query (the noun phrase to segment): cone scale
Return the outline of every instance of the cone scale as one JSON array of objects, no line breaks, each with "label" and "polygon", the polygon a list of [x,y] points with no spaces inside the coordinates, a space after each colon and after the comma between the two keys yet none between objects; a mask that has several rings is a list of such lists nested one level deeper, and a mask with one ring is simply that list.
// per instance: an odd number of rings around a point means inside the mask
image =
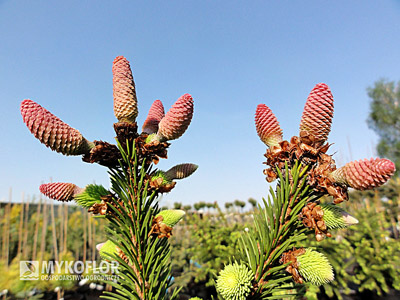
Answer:
[{"label": "cone scale", "polygon": [[123,122],[134,123],[138,114],[137,101],[135,86],[132,73],[129,62],[124,56],[119,56],[114,59],[112,70],[113,74],[113,86],[114,108],[114,113],[119,122]]},{"label": "cone scale", "polygon": [[264,142],[268,147],[279,146],[280,141],[281,143],[283,134],[278,121],[276,117],[268,106],[264,104],[258,104],[255,115],[255,122],[257,133],[263,143]]},{"label": "cone scale", "polygon": [[157,137],[159,141],[164,141],[173,140],[178,138],[183,135],[190,123],[193,115],[194,106],[193,102],[193,98],[189,94],[185,94],[178,99],[172,106],[170,110],[166,113],[165,117],[160,121],[158,130]]},{"label": "cone scale", "polygon": [[38,104],[30,99],[25,99],[21,104],[20,109],[23,120],[32,134],[42,143],[54,151],[67,155],[79,155],[88,153],[94,145],[93,143],[87,141],[78,130],[71,127],[60,119]]},{"label": "cone scale", "polygon": [[374,158],[376,159],[371,158],[370,160],[366,159],[357,161],[353,161],[348,163],[344,166],[336,170],[330,174],[330,178],[335,182],[346,185],[355,189],[360,190],[366,190],[375,188],[385,183],[394,174],[395,170],[395,164],[388,159]]},{"label": "cone scale", "polygon": [[331,91],[327,85],[323,83],[318,83],[310,93],[307,99],[300,124],[300,137],[302,141],[308,144],[313,144],[318,147],[325,143],[330,132],[334,109],[333,98]]}]

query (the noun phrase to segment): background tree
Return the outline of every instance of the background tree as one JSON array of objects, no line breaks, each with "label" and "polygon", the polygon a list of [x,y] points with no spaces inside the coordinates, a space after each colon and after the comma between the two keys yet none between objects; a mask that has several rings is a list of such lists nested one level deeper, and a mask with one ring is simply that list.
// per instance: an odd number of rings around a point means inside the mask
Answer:
[{"label": "background tree", "polygon": [[370,113],[367,120],[369,127],[375,131],[380,137],[379,143],[377,147],[378,155],[382,157],[386,157],[392,160],[395,164],[398,171],[400,167],[400,109],[399,105],[400,99],[400,82],[389,81],[382,79],[374,83],[374,86],[367,89],[368,95],[372,100],[370,107]]},{"label": "background tree", "polygon": [[256,200],[253,198],[249,198],[248,201],[251,205],[254,210],[257,206],[257,200]]}]

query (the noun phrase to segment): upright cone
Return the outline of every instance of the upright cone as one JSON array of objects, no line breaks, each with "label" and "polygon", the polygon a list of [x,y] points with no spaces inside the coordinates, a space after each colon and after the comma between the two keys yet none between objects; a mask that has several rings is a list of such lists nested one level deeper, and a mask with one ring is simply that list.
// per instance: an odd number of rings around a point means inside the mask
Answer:
[{"label": "upright cone", "polygon": [[56,183],[41,184],[39,188],[41,193],[48,197],[48,198],[61,201],[70,201],[74,199],[74,196],[82,192],[84,190],[72,183],[64,183],[58,182]]},{"label": "upright cone", "polygon": [[264,104],[258,104],[255,115],[255,122],[257,133],[261,140],[263,142],[269,147],[278,146],[281,141],[282,143],[282,131],[276,117],[268,106]]},{"label": "upright cone", "polygon": [[164,110],[163,103],[159,100],[155,100],[150,108],[149,112],[145,121],[142,127],[142,131],[148,134],[152,134],[157,132],[158,131],[158,127],[161,120],[164,116],[165,115]]},{"label": "upright cone", "polygon": [[119,56],[114,59],[112,70],[113,74],[113,86],[114,108],[114,113],[119,122],[123,122],[134,123],[138,114],[137,101],[135,86],[132,73],[129,62],[124,56]]},{"label": "upright cone", "polygon": [[346,185],[358,190],[366,190],[375,188],[383,184],[388,181],[395,171],[395,164],[387,159],[376,158],[376,159],[371,158],[370,160],[366,159],[357,161],[353,161],[348,163],[344,166],[336,170],[330,174],[330,178],[335,182]]},{"label": "upright cone", "polygon": [[318,147],[324,144],[327,139],[330,132],[334,109],[333,98],[331,91],[327,85],[323,83],[318,83],[310,93],[307,99],[300,124],[300,137],[302,142],[308,144]]},{"label": "upright cone", "polygon": [[77,129],[74,129],[44,108],[32,100],[27,99],[22,102],[20,108],[23,120],[32,134],[42,143],[54,151],[67,155],[80,155],[89,153],[90,149],[94,147],[93,143],[87,141]]},{"label": "upright cone", "polygon": [[157,136],[158,140],[163,142],[164,141],[173,140],[178,138],[183,135],[190,123],[193,115],[194,106],[193,99],[190,94],[185,94],[178,99],[172,106],[170,110],[166,113],[165,117],[160,121]]}]

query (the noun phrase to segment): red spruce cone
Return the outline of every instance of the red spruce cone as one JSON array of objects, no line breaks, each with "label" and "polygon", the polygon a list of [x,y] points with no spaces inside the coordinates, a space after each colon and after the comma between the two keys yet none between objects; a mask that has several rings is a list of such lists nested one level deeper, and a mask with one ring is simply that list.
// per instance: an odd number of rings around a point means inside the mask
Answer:
[{"label": "red spruce cone", "polygon": [[182,179],[188,177],[196,171],[198,167],[199,166],[194,164],[188,163],[184,163],[186,164],[180,164],[173,167],[167,171],[165,172],[165,176],[168,181],[171,181],[175,179]]},{"label": "red spruce cone", "polygon": [[344,184],[358,190],[365,190],[372,189],[381,185],[385,183],[394,174],[395,170],[395,164],[387,159],[383,159],[377,158],[375,159],[371,158],[370,160],[366,159],[347,163],[346,165],[336,170],[330,174],[330,178],[339,183]]},{"label": "red spruce cone", "polygon": [[74,155],[87,154],[94,145],[86,140],[78,130],[71,127],[32,100],[27,99],[22,101],[20,109],[24,121],[31,133],[45,145],[55,151],[67,155]]},{"label": "red spruce cone", "polygon": [[131,69],[129,63],[126,58],[122,56],[119,56],[114,59],[112,70],[113,74],[113,86],[114,108],[114,113],[117,118],[119,122],[123,122],[134,123],[136,118],[138,114],[137,103],[137,99],[136,95],[135,86]]},{"label": "red spruce cone", "polygon": [[160,121],[157,136],[158,140],[162,142],[176,139],[183,135],[190,123],[193,115],[194,105],[192,97],[189,93],[182,96],[175,102],[162,120]]},{"label": "red spruce cone", "polygon": [[269,147],[278,146],[281,141],[282,143],[282,131],[276,117],[272,112],[270,108],[264,104],[258,104],[255,115],[255,122],[257,133],[261,140],[263,142]]},{"label": "red spruce cone", "polygon": [[161,120],[164,116],[164,108],[162,102],[159,100],[155,100],[150,108],[149,112],[145,121],[142,127],[142,131],[148,134],[150,134],[154,133],[158,131],[158,126]]},{"label": "red spruce cone", "polygon": [[313,88],[308,97],[304,109],[300,125],[300,137],[302,142],[318,147],[322,145],[327,139],[331,129],[334,107],[332,94],[328,86],[323,83],[319,83]]},{"label": "red spruce cone", "polygon": [[42,184],[39,188],[41,193],[48,197],[48,198],[61,201],[69,201],[73,200],[75,195],[80,193],[84,190],[72,183],[65,183],[57,182],[59,183],[54,183]]}]

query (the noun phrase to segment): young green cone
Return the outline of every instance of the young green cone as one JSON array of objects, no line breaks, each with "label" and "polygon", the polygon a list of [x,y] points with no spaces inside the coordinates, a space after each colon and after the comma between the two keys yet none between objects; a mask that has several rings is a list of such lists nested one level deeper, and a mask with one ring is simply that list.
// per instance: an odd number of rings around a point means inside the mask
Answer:
[{"label": "young green cone", "polygon": [[183,217],[185,215],[185,211],[181,210],[164,210],[160,212],[160,213],[156,215],[156,218],[160,216],[164,217],[163,218],[161,222],[170,227],[172,227],[178,223]]},{"label": "young green cone", "polygon": [[245,300],[250,293],[251,292],[252,282],[254,275],[252,271],[248,269],[247,265],[235,263],[226,266],[220,273],[217,279],[216,286],[217,291],[221,295],[223,299],[228,300]]},{"label": "young green cone", "polygon": [[107,259],[109,257],[104,253],[113,254],[117,254],[117,248],[115,244],[112,241],[108,240],[104,243],[103,243],[96,245],[96,249],[98,250],[100,255],[103,259]]},{"label": "young green cone", "polygon": [[304,280],[308,281],[315,285],[320,285],[328,283],[334,280],[334,276],[333,269],[327,258],[322,254],[309,248],[305,250],[304,254],[297,256],[298,270],[299,274],[304,278]]},{"label": "young green cone", "polygon": [[319,205],[322,209],[324,214],[323,215],[323,222],[324,220],[326,226],[330,229],[334,229],[345,228],[351,225],[357,224],[358,220],[349,214],[344,210],[336,205],[330,204],[321,204]]}]

